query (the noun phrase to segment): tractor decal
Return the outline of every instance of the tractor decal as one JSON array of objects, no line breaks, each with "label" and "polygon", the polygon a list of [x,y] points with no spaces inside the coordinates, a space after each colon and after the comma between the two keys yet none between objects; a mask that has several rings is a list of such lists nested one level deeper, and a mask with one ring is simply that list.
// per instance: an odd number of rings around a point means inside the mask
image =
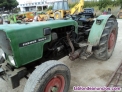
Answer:
[{"label": "tractor decal", "polygon": [[42,37],[44,38],[40,38],[26,42],[22,43],[19,44],[19,47],[23,47],[26,46],[40,42],[41,42],[47,39],[47,37]]}]

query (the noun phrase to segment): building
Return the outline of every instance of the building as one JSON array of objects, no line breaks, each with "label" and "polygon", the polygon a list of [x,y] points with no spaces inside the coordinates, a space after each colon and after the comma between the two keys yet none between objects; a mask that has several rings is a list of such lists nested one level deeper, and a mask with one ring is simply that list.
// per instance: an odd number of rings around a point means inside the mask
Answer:
[{"label": "building", "polygon": [[18,9],[19,7],[22,12],[31,11],[35,11],[39,10],[42,11],[46,8],[50,6],[50,3],[47,2],[47,0],[24,0],[26,1],[20,0],[22,1],[18,0],[19,4],[18,7]]},{"label": "building", "polygon": [[[22,0],[18,0],[19,4],[18,6],[22,12],[31,11],[35,11],[39,10],[42,11],[46,8],[50,6],[52,6],[55,1],[64,1],[62,0],[24,0],[26,1]],[[71,4],[74,3],[78,2],[80,0],[66,0],[69,1],[67,2]],[[83,0],[86,1],[90,1],[88,0]]]}]

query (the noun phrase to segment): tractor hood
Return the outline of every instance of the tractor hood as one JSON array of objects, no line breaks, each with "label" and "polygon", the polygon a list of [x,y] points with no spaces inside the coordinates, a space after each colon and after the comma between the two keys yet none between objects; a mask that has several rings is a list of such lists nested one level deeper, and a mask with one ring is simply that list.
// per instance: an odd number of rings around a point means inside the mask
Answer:
[{"label": "tractor hood", "polygon": [[27,64],[38,59],[42,57],[43,53],[43,48],[44,44],[50,42],[51,40],[51,36],[50,34],[45,36],[44,33],[44,29],[47,28],[52,29],[67,26],[72,25],[76,27],[77,27],[77,23],[75,21],[71,20],[55,20],[53,21],[38,22],[34,22],[22,24],[10,24],[0,25],[0,46],[7,55],[13,56],[15,63],[14,67],[19,67],[23,65]]}]

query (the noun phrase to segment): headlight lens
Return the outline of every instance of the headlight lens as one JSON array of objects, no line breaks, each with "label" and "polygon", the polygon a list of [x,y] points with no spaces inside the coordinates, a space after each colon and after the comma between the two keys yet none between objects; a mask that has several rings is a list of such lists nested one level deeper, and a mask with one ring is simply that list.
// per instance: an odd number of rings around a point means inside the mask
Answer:
[{"label": "headlight lens", "polygon": [[2,60],[5,60],[6,59],[4,51],[0,48],[0,60],[2,57]]},{"label": "headlight lens", "polygon": [[9,59],[12,64],[15,65],[15,60],[14,62],[13,56],[8,56]]},{"label": "headlight lens", "polygon": [[5,59],[5,53],[2,53],[3,58]]},{"label": "headlight lens", "polygon": [[5,54],[3,50],[0,48],[0,52],[1,56],[3,56],[5,59]]}]

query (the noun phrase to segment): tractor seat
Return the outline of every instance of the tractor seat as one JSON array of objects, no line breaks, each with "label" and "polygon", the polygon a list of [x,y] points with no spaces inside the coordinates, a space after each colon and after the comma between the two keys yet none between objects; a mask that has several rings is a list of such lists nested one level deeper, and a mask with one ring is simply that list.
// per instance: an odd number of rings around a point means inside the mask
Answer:
[{"label": "tractor seat", "polygon": [[85,17],[86,19],[93,18],[94,18],[94,9],[92,8],[86,8],[83,10],[85,11],[78,14],[81,15]]}]

